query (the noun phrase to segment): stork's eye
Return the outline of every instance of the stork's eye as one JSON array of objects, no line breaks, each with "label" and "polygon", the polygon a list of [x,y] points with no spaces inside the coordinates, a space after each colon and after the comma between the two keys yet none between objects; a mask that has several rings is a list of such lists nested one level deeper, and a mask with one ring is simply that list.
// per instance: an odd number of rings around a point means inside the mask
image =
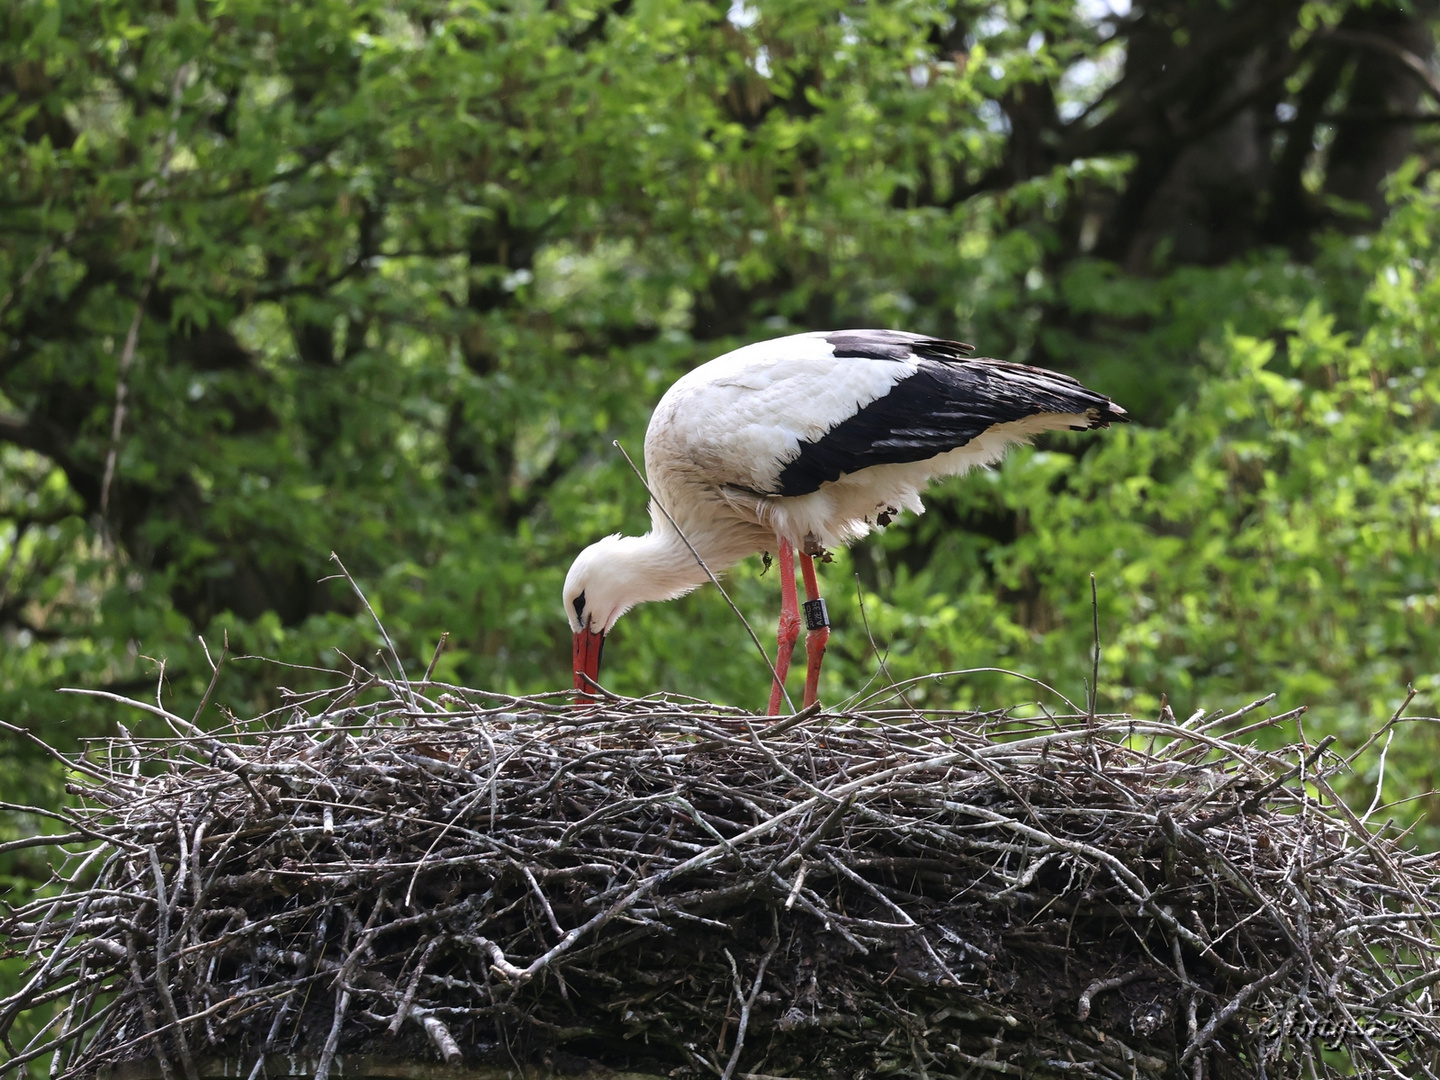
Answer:
[{"label": "stork's eye", "polygon": [[578,620],[583,620],[584,616],[585,600],[585,592],[582,590],[574,599],[572,602]]}]

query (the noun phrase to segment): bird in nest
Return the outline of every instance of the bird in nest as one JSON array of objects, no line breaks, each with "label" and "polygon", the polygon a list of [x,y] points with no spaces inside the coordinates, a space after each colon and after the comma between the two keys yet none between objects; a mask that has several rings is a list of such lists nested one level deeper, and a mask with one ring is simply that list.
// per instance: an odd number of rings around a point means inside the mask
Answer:
[{"label": "bird in nest", "polygon": [[677,380],[661,398],[647,428],[644,456],[650,491],[651,530],[643,536],[608,535],[577,556],[564,582],[563,603],[572,631],[576,700],[587,704],[597,686],[604,640],[622,614],[639,603],[681,597],[753,553],[778,551],[781,588],[778,652],[768,712],[779,714],[785,679],[802,620],[794,573],[797,553],[806,590],[807,662],[804,705],[816,701],[820,667],[829,637],[829,621],[813,561],[889,522],[902,511],[924,512],[920,494],[930,481],[996,462],[1008,448],[1047,430],[1090,430],[1130,419],[1123,408],[1068,376],[1040,368],[970,355],[971,345],[890,329],[801,333],[745,346],[703,364]]}]

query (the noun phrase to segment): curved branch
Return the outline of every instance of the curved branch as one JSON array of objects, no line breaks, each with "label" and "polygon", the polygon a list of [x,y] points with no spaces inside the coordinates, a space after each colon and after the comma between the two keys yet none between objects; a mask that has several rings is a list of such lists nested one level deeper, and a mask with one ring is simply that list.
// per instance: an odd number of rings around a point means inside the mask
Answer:
[{"label": "curved branch", "polygon": [[1336,29],[1317,35],[1316,40],[1347,44],[1388,56],[1396,60],[1421,83],[1428,94],[1440,103],[1440,84],[1423,59],[1408,49],[1381,34],[1370,31]]}]

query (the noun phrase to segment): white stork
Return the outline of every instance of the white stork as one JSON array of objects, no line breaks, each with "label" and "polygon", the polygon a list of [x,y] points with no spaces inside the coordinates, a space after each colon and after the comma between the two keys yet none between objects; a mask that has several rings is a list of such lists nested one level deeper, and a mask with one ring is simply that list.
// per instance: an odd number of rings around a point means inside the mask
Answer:
[{"label": "white stork", "polygon": [[802,333],[741,347],[688,372],[664,394],[649,422],[644,455],[651,493],[651,531],[640,537],[610,535],[580,552],[566,578],[562,602],[574,634],[573,667],[578,702],[587,703],[598,678],[603,641],[621,615],[638,603],[678,598],[746,556],[778,548],[782,597],[776,672],[768,711],[777,715],[800,620],[793,562],[798,549],[805,583],[808,665],[804,704],[814,702],[829,627],[812,560],[891,521],[902,510],[923,513],[920,493],[930,480],[998,461],[1008,447],[1047,430],[1086,430],[1129,419],[1122,408],[1067,376],[1031,366],[968,356],[973,346],[887,329]]}]

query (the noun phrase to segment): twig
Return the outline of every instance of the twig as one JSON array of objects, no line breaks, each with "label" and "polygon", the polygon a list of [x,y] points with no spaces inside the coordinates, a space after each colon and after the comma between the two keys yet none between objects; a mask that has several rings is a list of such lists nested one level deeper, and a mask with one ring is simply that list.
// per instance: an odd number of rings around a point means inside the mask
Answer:
[{"label": "twig", "polygon": [[1358,46],[1390,57],[1400,63],[1424,88],[1431,98],[1440,104],[1440,81],[1435,77],[1426,61],[1404,46],[1388,37],[1375,32],[1337,28],[1317,34],[1315,40],[1325,40]]},{"label": "twig", "polygon": [[393,1037],[397,1034],[405,1019],[412,1015],[415,997],[430,957],[444,939],[437,936],[428,942],[418,961],[393,1019],[387,1028],[387,1034]]},{"label": "twig", "polygon": [[[1039,687],[1059,699],[1076,715],[1088,715],[1088,710],[1082,710],[1061,692],[1039,679],[1008,669],[996,667],[978,667],[966,669],[958,669],[912,677],[895,684],[892,689],[898,692],[901,688],[927,681],[939,681],[945,678],[971,674],[996,673],[1019,679]],[[859,702],[855,707],[858,712],[871,705],[886,692],[882,691],[871,695]]]},{"label": "twig", "polygon": [[[421,706],[404,672],[404,666],[386,629],[358,584],[348,571],[336,552],[332,551],[329,558],[340,568],[342,576],[347,580],[374,622],[395,665],[395,677],[404,687],[410,709],[419,711]],[[317,1077],[316,1080],[325,1080]]]},{"label": "twig", "polygon": [[1077,1019],[1082,1022],[1089,1019],[1092,1001],[1094,997],[1106,991],[1118,988],[1136,980],[1146,974],[1145,969],[1136,969],[1122,975],[1090,983],[1080,997],[1077,1006]]},{"label": "twig", "polygon": [[1261,991],[1277,984],[1295,967],[1299,964],[1302,958],[1298,953],[1290,957],[1273,971],[1245,986],[1217,1011],[1190,1041],[1180,1058],[1182,1065],[1190,1062],[1200,1052],[1209,1046],[1218,1030],[1233,1017],[1247,1001]]},{"label": "twig", "polygon": [[439,660],[449,636],[449,631],[443,631],[438,640],[431,660],[422,679],[422,684],[428,684],[431,679],[438,664]]},{"label": "twig", "polygon": [[1204,732],[1223,727],[1229,723],[1244,716],[1258,708],[1265,706],[1274,701],[1278,695],[1271,693],[1229,713],[1220,716],[1199,726],[1196,730]]},{"label": "twig", "polygon": [[1372,745],[1383,735],[1387,734],[1393,726],[1400,722],[1404,713],[1418,693],[1413,684],[1408,684],[1406,697],[1393,713],[1387,723],[1370,735],[1365,742],[1345,759],[1345,766],[1350,767]]},{"label": "twig", "polygon": [[1095,575],[1092,571],[1089,576],[1092,599],[1093,649],[1091,681],[1088,690],[1087,716],[1093,721],[1095,717],[1098,697],[1098,674],[1101,657],[1101,644],[1098,605],[1098,596]]},{"label": "twig", "polygon": [[[742,1008],[732,1052],[725,1068],[719,1080],[731,1080],[743,1047],[752,1009],[760,990],[766,970],[780,943],[780,934],[778,921],[774,929],[772,942],[761,959],[748,996],[740,998],[741,990],[736,972],[734,990],[736,998],[740,1001]],[[734,969],[733,957],[731,963]]]},{"label": "twig", "polygon": [[222,668],[228,655],[228,628],[223,633],[223,641],[220,659],[217,663],[210,659],[209,651],[202,635],[199,639],[206,654],[207,660],[211,662],[212,670],[212,677],[191,720],[191,727],[198,727],[198,721],[209,701],[219,680]]},{"label": "twig", "polygon": [[886,662],[886,654],[882,652],[876,642],[869,622],[863,595],[863,588],[858,572],[855,577],[857,600],[867,638],[876,657],[879,670],[885,677],[897,696],[907,709],[918,712],[904,694],[903,690],[893,677]]},{"label": "twig", "polygon": [[447,1027],[435,1016],[427,1010],[413,1007],[407,1011],[409,1017],[418,1021],[440,1053],[443,1061],[448,1065],[455,1066],[463,1062],[464,1054]]},{"label": "twig", "polygon": [[1381,802],[1386,768],[1386,759],[1394,734],[1393,726],[1387,735],[1385,743],[1381,750],[1378,765],[1378,770],[1373,799],[1364,814],[1360,816],[1360,823],[1365,824]]}]

